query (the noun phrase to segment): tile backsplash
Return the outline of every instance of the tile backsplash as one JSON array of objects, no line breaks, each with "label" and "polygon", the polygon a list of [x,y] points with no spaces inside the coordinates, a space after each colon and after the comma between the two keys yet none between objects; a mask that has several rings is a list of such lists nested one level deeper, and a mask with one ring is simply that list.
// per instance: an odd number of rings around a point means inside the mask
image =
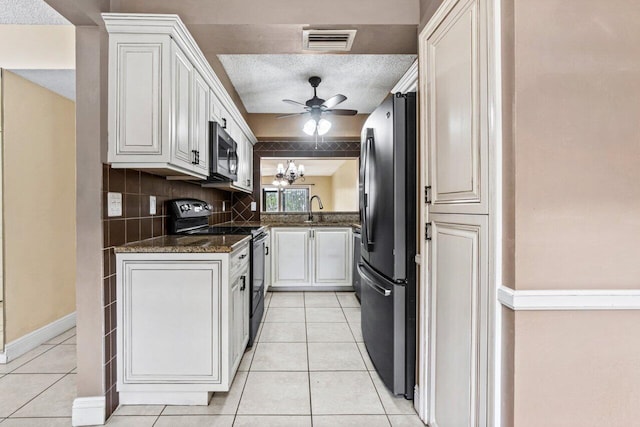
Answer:
[{"label": "tile backsplash", "polygon": [[[106,411],[108,417],[118,405],[118,395],[116,391],[116,297],[115,256],[113,248],[123,244],[166,234],[168,214],[166,204],[168,200],[184,197],[202,199],[213,206],[213,213],[209,219],[210,225],[232,220],[231,203],[231,193],[216,189],[203,188],[199,185],[183,181],[172,181],[148,173],[127,169],[115,169],[103,164],[103,257],[104,261],[103,290],[105,335],[104,339],[105,365],[104,369],[106,392]],[[122,216],[114,217],[107,217],[107,192],[122,193]],[[156,215],[150,215],[150,196],[156,196]],[[222,212],[224,203],[226,211]]]}]

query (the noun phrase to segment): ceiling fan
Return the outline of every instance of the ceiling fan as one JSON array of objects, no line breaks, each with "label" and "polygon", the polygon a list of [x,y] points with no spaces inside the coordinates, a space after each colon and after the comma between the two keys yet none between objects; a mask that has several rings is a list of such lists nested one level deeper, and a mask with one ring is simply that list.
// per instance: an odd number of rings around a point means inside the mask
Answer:
[{"label": "ceiling fan", "polygon": [[314,96],[305,102],[304,104],[299,102],[288,99],[284,99],[283,101],[290,104],[303,107],[305,111],[304,112],[281,115],[277,118],[284,118],[308,114],[312,117],[305,124],[303,128],[304,132],[310,135],[316,134],[323,135],[330,129],[331,123],[327,120],[322,118],[322,114],[344,115],[349,116],[357,114],[357,110],[345,109],[335,109],[333,108],[347,99],[347,97],[341,94],[334,95],[326,100],[317,96],[317,88],[321,81],[320,77],[314,76],[309,78],[309,82],[314,91]]}]

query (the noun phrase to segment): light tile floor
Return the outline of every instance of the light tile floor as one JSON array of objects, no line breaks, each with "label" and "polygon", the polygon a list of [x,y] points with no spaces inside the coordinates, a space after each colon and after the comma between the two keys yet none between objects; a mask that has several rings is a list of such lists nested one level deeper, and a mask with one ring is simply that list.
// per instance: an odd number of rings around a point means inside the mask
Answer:
[{"label": "light tile floor", "polygon": [[[208,406],[121,406],[106,424],[121,427],[241,426],[280,427],[419,427],[424,426],[413,410],[413,402],[392,395],[385,387],[374,369],[362,340],[359,303],[352,292],[295,292],[279,293],[267,294],[265,316],[255,345],[246,352],[229,393],[215,393]],[[71,405],[76,395],[75,384],[75,330],[72,329],[6,365],[0,365],[0,427],[22,426],[71,426]]]}]

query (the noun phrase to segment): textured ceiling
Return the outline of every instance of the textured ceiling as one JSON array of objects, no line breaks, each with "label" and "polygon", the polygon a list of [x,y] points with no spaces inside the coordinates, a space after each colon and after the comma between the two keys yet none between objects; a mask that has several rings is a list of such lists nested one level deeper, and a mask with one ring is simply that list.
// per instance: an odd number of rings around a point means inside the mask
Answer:
[{"label": "textured ceiling", "polygon": [[332,176],[344,163],[349,161],[353,162],[357,162],[357,160],[349,159],[314,159],[292,158],[261,158],[260,167],[261,165],[261,176],[274,176],[278,163],[282,163],[286,167],[289,160],[293,160],[296,166],[303,165],[305,169],[305,175],[310,176]]},{"label": "textured ceiling", "polygon": [[344,94],[348,99],[336,108],[356,109],[360,113],[369,113],[377,107],[414,61],[417,55],[308,55],[218,55],[232,83],[249,113],[295,113],[303,110],[282,102],[282,99],[290,99],[303,103],[313,96],[313,91],[308,82],[309,77],[316,75],[322,77],[322,82],[318,88],[318,97],[326,99],[338,93]]},{"label": "textured ceiling", "polygon": [[40,25],[70,25],[70,23],[56,11],[42,0],[0,0],[0,24]]},{"label": "textured ceiling", "polygon": [[75,70],[35,70],[31,69],[27,70],[21,70],[11,69],[10,71],[34,83],[50,90],[68,99],[75,101]]}]

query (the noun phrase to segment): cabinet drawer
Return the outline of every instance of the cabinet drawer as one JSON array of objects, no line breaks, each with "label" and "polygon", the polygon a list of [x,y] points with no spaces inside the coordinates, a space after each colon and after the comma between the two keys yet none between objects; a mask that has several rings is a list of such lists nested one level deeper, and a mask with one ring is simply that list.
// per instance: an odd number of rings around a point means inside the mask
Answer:
[{"label": "cabinet drawer", "polygon": [[250,259],[250,251],[249,244],[245,246],[236,250],[231,254],[229,267],[230,277],[237,276],[238,271],[243,268],[248,267]]}]

